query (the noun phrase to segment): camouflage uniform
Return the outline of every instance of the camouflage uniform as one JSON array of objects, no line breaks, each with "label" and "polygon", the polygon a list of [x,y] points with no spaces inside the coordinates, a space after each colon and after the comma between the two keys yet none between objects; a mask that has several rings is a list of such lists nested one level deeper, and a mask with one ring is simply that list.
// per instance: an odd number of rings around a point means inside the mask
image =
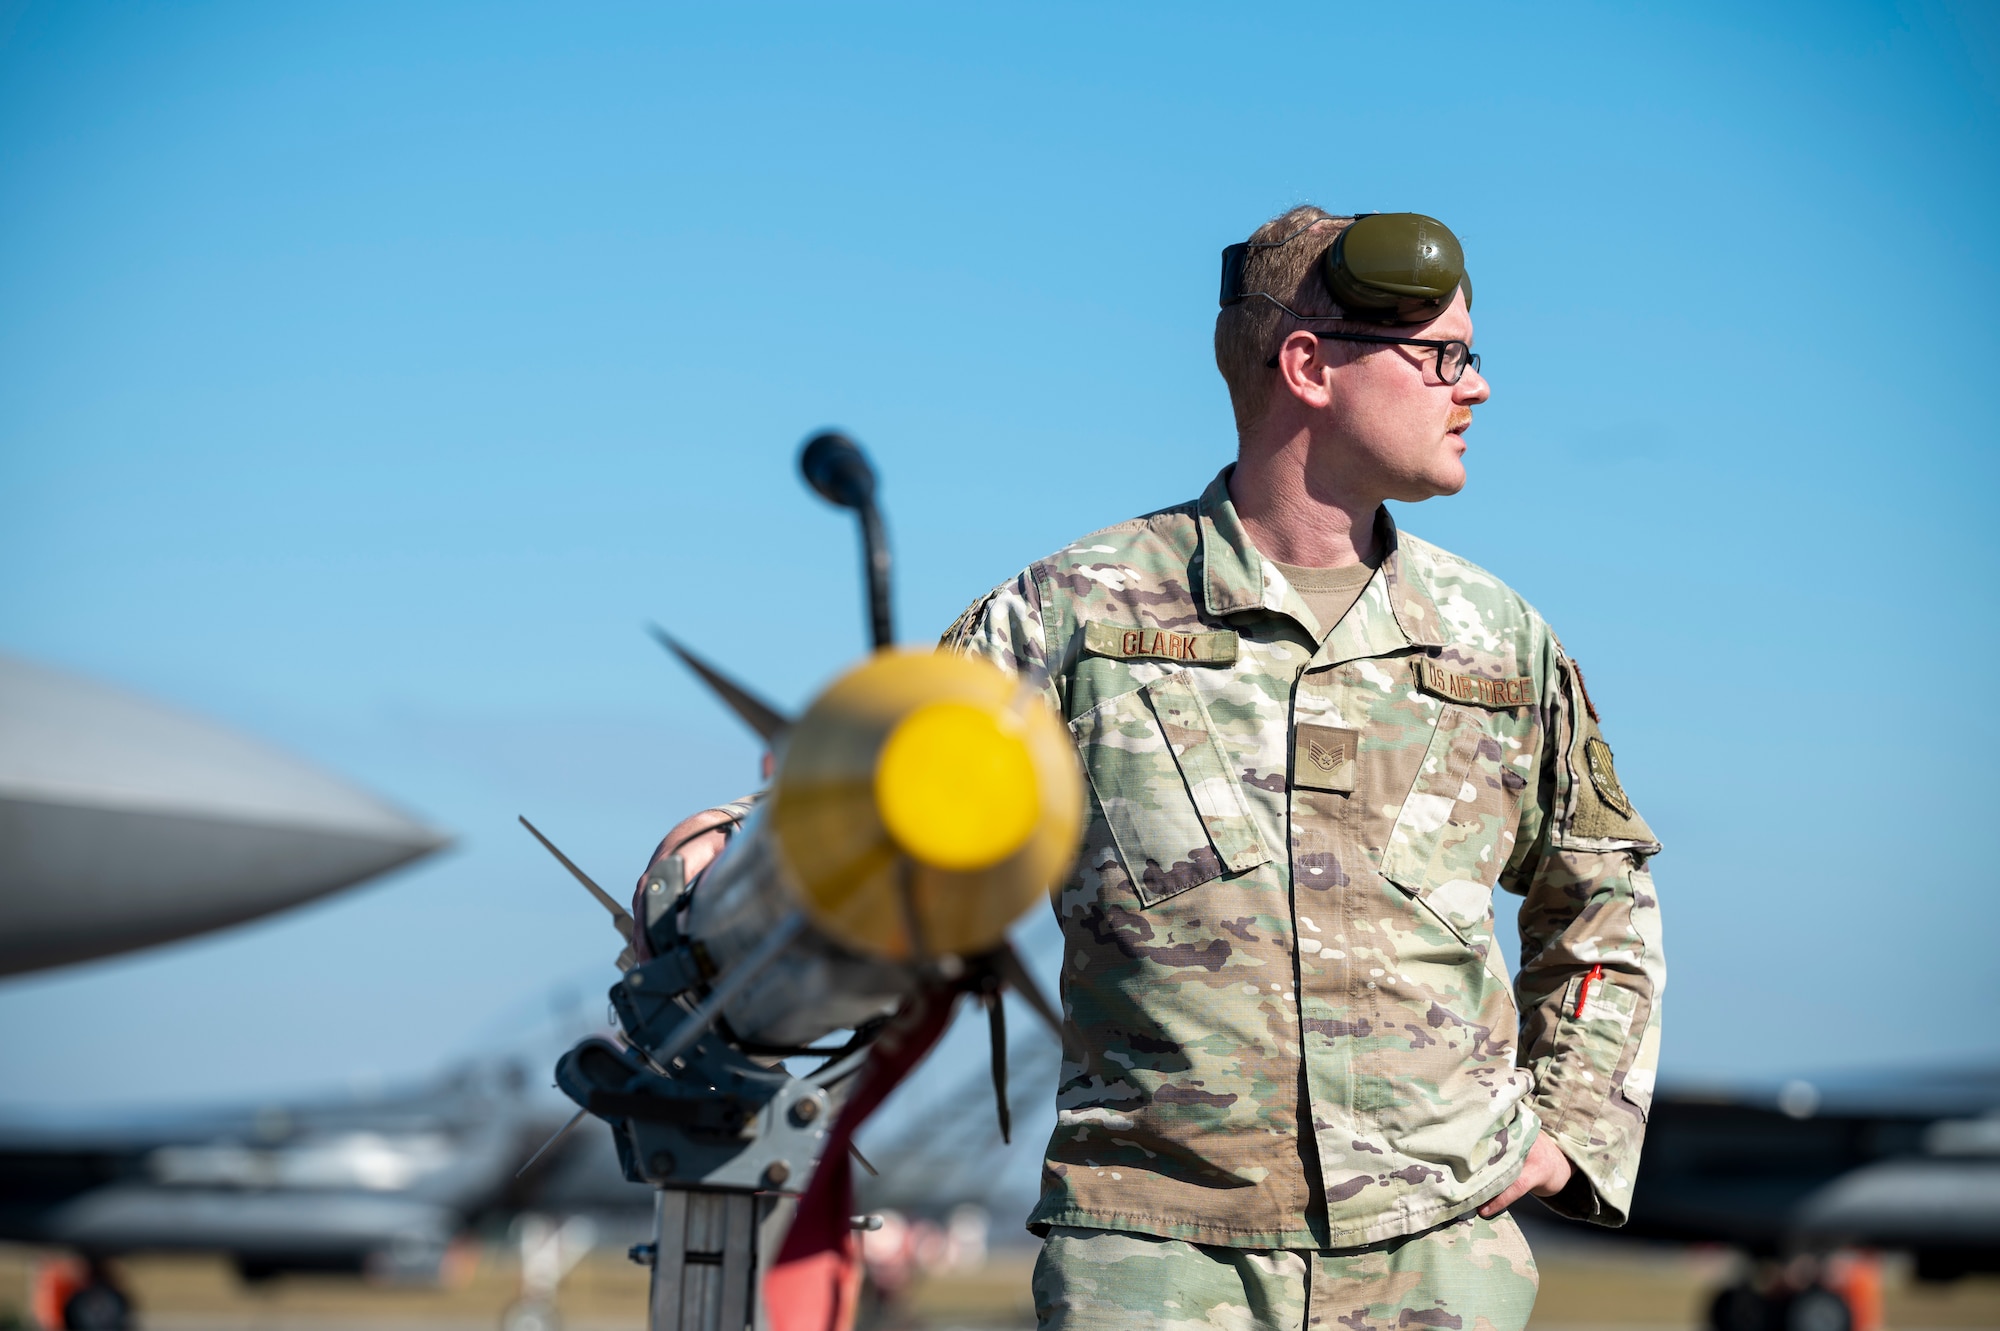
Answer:
[{"label": "camouflage uniform", "polygon": [[[1580,674],[1539,614],[1487,572],[1379,521],[1385,561],[1340,624],[1325,627],[1250,541],[1228,496],[1226,468],[1199,500],[1112,527],[1037,563],[969,608],[944,641],[1015,670],[1047,669],[1047,696],[1069,724],[1094,794],[1079,867],[1055,902],[1066,940],[1062,987],[1067,1024],[1056,1130],[1031,1228],[1084,1227],[1248,1249],[1347,1249],[1435,1229],[1505,1190],[1538,1132],[1550,1132],[1578,1169],[1556,1209],[1613,1226],[1625,1219],[1656,1066],[1664,974],[1657,904],[1645,861],[1660,848],[1619,785]],[[1491,889],[1520,892],[1524,967],[1511,987],[1492,941]]]},{"label": "camouflage uniform", "polygon": [[1057,1228],[1049,1232],[1032,1286],[1039,1325],[1064,1331],[1124,1331],[1137,1327],[1212,1331],[1272,1327],[1360,1331],[1379,1326],[1408,1331],[1516,1331],[1527,1323],[1538,1288],[1538,1273],[1524,1237],[1510,1216],[1483,1219],[1475,1212],[1425,1234],[1349,1250],[1293,1251],[1191,1245],[1184,1241],[1111,1231]]}]

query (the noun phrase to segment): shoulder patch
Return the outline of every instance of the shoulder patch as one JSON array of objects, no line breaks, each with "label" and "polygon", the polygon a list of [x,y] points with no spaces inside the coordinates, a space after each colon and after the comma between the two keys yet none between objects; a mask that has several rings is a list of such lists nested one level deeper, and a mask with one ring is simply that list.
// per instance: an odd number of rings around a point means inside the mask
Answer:
[{"label": "shoulder patch", "polygon": [[1560,836],[1634,843],[1651,854],[1659,849],[1658,839],[1636,808],[1615,770],[1613,750],[1602,735],[1596,710],[1591,704],[1575,659],[1564,654],[1560,660],[1570,733],[1565,743],[1564,765],[1570,786],[1569,806],[1565,823],[1559,824]]},{"label": "shoulder patch", "polygon": [[1573,790],[1573,809],[1566,830],[1568,836],[1658,844],[1658,839],[1638,812],[1615,772],[1611,747],[1603,738],[1596,722],[1579,709],[1576,714],[1578,733],[1569,752],[1570,777]]},{"label": "shoulder patch", "polygon": [[997,587],[976,600],[940,635],[938,646],[940,650],[954,650],[961,646],[966,636],[998,593]]},{"label": "shoulder patch", "polygon": [[1098,655],[1118,659],[1161,659],[1203,664],[1235,662],[1238,654],[1238,635],[1232,630],[1187,632],[1087,620],[1084,626],[1084,648]]},{"label": "shoulder patch", "polygon": [[1586,764],[1589,776],[1599,795],[1605,803],[1625,818],[1632,818],[1634,810],[1615,773],[1612,750],[1601,737],[1593,735],[1585,740]]},{"label": "shoulder patch", "polygon": [[1417,682],[1424,691],[1449,701],[1492,709],[1501,709],[1529,705],[1538,700],[1531,677],[1496,678],[1468,675],[1446,670],[1429,658],[1417,658]]}]

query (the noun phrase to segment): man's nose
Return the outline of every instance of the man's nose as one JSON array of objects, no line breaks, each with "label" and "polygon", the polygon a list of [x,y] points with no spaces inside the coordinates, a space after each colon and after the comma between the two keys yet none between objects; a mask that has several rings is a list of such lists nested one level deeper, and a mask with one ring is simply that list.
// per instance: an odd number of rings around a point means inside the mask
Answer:
[{"label": "man's nose", "polygon": [[1464,375],[1454,387],[1454,402],[1466,406],[1478,405],[1488,400],[1491,395],[1490,384],[1479,370],[1468,367]]}]

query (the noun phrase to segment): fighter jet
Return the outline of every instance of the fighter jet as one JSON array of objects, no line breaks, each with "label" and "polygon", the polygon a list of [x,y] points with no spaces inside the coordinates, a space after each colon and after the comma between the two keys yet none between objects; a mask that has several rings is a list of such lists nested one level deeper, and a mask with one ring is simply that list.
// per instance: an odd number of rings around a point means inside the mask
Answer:
[{"label": "fighter jet", "polygon": [[1629,1223],[1615,1237],[1732,1245],[1754,1260],[1750,1277],[1717,1293],[1709,1318],[1714,1331],[1845,1331],[1850,1324],[1821,1283],[1820,1258],[1842,1248],[1910,1253],[1918,1279],[1945,1282],[1971,1273],[2000,1271],[2000,1068],[1974,1068],[1926,1074],[1886,1073],[1727,1091],[1663,1090],[1652,1107]]},{"label": "fighter jet", "polygon": [[591,1246],[623,1230],[640,1237],[652,1220],[650,1190],[625,1182],[604,1129],[576,1131],[536,1158],[562,1118],[547,1098],[535,1095],[520,1061],[494,1059],[386,1095],[173,1112],[123,1110],[107,1115],[0,1119],[0,1240],[66,1250],[82,1255],[86,1273],[52,1295],[66,1327],[118,1331],[132,1325],[132,1302],[118,1284],[109,1259],[140,1251],[222,1253],[252,1283],[293,1272],[348,1272],[403,1283],[440,1280],[452,1244],[471,1233],[513,1230],[523,1249],[524,1296],[512,1325],[550,1326],[555,1280]]},{"label": "fighter jet", "polygon": [[447,836],[331,775],[246,737],[127,693],[0,654],[0,975],[36,970],[142,948],[242,922],[327,895],[432,852],[448,843]]}]

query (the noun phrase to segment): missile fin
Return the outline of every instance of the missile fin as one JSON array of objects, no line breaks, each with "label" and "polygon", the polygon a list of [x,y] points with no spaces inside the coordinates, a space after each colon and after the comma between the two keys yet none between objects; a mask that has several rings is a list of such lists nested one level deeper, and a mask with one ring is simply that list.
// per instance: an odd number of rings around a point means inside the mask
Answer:
[{"label": "missile fin", "polygon": [[588,1109],[579,1109],[562,1128],[540,1146],[519,1169],[514,1177],[518,1180],[552,1147],[571,1131],[586,1115]]},{"label": "missile fin", "polygon": [[1011,1143],[1011,1115],[1008,1101],[1007,1044],[1004,1004],[1000,990],[996,987],[981,996],[988,1012],[990,1044],[990,1065],[999,1129],[1003,1145]]},{"label": "missile fin", "polygon": [[754,730],[770,745],[776,745],[791,725],[791,721],[774,708],[681,645],[657,625],[648,625],[652,636],[700,677],[724,702],[733,712]]},{"label": "missile fin", "polygon": [[583,886],[598,900],[612,916],[615,927],[629,943],[633,936],[634,922],[629,912],[577,866],[532,824],[523,816],[517,816],[519,821],[568,871]]},{"label": "missile fin", "polygon": [[995,971],[1005,983],[1012,987],[1060,1039],[1062,1032],[1062,1023],[1054,1008],[1040,990],[1012,943],[1008,941],[990,955]]}]

